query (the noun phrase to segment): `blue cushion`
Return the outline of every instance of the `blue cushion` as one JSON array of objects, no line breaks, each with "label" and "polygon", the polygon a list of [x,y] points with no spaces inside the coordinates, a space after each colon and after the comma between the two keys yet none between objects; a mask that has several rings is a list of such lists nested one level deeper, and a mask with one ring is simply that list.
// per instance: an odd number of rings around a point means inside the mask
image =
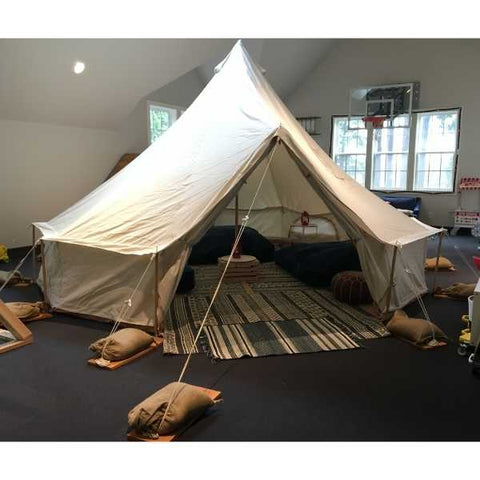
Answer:
[{"label": "blue cushion", "polygon": [[381,195],[380,197],[385,201],[389,202],[393,207],[406,210],[411,210],[414,214],[415,217],[418,217],[419,215],[421,204],[421,198],[412,196],[399,196]]},{"label": "blue cushion", "polygon": [[[215,226],[208,230],[202,239],[193,247],[188,263],[192,265],[209,264],[216,264],[219,257],[229,255],[233,245],[235,237],[235,226]],[[254,256],[261,262],[273,261],[274,257],[274,246],[264,237],[253,228],[246,227],[242,235],[241,242],[241,253]]]},{"label": "blue cushion", "polygon": [[329,286],[332,278],[337,273],[348,270],[361,270],[359,258],[356,250],[352,242],[348,241],[342,242],[331,242],[308,244],[298,244],[278,250],[275,254],[275,262],[295,277],[310,285],[317,286]]},{"label": "blue cushion", "polygon": [[186,293],[192,290],[195,286],[195,274],[193,269],[190,265],[186,265],[176,291],[176,293],[180,294],[182,293]]}]

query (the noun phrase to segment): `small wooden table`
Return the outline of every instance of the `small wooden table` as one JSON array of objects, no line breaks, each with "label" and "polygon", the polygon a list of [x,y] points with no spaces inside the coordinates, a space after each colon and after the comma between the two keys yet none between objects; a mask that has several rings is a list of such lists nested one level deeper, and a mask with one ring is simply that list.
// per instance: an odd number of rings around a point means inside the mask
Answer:
[{"label": "small wooden table", "polygon": [[[260,261],[256,257],[249,255],[242,255],[237,258],[233,257],[231,259],[224,277],[224,281],[234,281],[239,282],[258,281]],[[223,274],[229,258],[229,256],[218,257],[219,277]]]}]

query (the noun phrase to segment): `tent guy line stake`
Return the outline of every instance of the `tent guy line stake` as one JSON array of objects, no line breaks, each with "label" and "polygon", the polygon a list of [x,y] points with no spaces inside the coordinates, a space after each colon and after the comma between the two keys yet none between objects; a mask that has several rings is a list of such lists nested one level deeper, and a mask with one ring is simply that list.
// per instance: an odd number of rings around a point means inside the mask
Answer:
[{"label": "tent guy line stake", "polygon": [[459,245],[454,245],[454,248],[457,252],[466,266],[470,269],[474,276],[476,283],[480,277],[478,269],[477,272],[470,263],[469,263],[464,254],[458,246]]},{"label": "tent guy line stake", "polygon": [[26,259],[34,249],[41,240],[42,239],[38,239],[35,244],[31,247],[27,253],[19,262],[16,266],[10,273],[6,279],[0,287],[0,293],[2,292],[5,287],[14,275],[21,267]]},{"label": "tent guy line stake", "polygon": [[399,250],[401,259],[404,265],[404,270],[407,274],[407,278],[408,278],[413,292],[417,300],[425,318],[429,323],[431,327],[432,333],[432,339],[435,343],[436,341],[434,326],[434,323],[432,322],[427,310],[426,306],[421,297],[418,293],[412,278],[411,279],[412,272],[408,267],[408,263],[406,262],[401,248]]},{"label": "tent guy line stake", "polygon": [[139,279],[133,291],[127,300],[125,300],[123,305],[114,323],[111,331],[107,338],[109,338],[109,340],[105,342],[104,346],[103,346],[100,358],[103,359],[103,355],[106,347],[110,343],[111,339],[110,337],[117,331],[125,315],[128,310],[132,305],[132,300],[136,293],[148,270],[154,258],[156,258],[157,253],[152,253],[149,261],[147,265]]},{"label": "tent guy line stake", "polygon": [[[177,384],[181,382],[189,364],[192,355],[202,331],[204,327],[212,306],[216,298],[232,258],[247,224],[255,202],[273,158],[273,154],[281,140],[277,137],[276,142],[271,151],[262,176],[260,180],[250,206],[246,215],[242,220],[242,224],[232,247],[230,254],[218,283],[199,328],[182,369],[177,381]],[[166,407],[165,412],[158,428],[160,430],[169,411],[173,398],[177,392],[178,386],[172,392]]]},{"label": "tent guy line stake", "polygon": [[445,230],[443,228],[442,230],[439,234],[439,239],[438,243],[437,250],[436,262],[434,271],[432,287],[432,293],[434,293],[436,288],[437,280],[438,267],[439,263],[439,259],[441,254],[441,250],[443,239],[445,234]]}]

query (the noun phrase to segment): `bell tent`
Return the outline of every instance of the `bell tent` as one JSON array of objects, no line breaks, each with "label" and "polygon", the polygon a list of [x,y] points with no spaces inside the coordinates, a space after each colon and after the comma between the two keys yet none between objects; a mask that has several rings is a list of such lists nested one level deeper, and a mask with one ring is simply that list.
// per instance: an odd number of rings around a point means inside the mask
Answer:
[{"label": "bell tent", "polygon": [[400,308],[427,290],[424,272],[424,264],[427,238],[440,231],[404,215],[353,180],[337,166],[300,125],[272,89],[261,71],[239,41],[221,64],[217,66],[215,75],[199,96],[173,126],[130,164],[77,203],[48,222],[34,224],[43,233],[44,259],[39,280],[48,301],[54,309],[114,320],[142,278],[129,312],[128,323],[163,329],[164,319],[192,247],[218,218],[227,215],[234,197],[238,194],[240,211],[248,211],[258,185],[260,189],[252,209],[249,223],[266,236],[286,236],[293,217],[306,210],[313,216],[331,216],[345,236],[354,241],[373,300],[384,310]]}]

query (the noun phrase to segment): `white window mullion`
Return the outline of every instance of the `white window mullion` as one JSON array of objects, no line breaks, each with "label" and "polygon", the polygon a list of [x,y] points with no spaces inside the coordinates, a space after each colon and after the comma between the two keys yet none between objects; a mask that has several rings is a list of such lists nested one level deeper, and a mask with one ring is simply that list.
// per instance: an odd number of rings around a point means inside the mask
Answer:
[{"label": "white window mullion", "polygon": [[414,191],[414,182],[416,158],[416,140],[417,118],[417,114],[412,113],[410,121],[410,131],[409,144],[408,161],[407,184],[407,191]]},{"label": "white window mullion", "polygon": [[367,137],[366,156],[366,160],[365,183],[365,188],[370,189],[372,181],[371,177],[373,168],[372,165],[373,160],[372,156],[373,134],[373,127],[371,123],[368,123],[367,128]]}]

